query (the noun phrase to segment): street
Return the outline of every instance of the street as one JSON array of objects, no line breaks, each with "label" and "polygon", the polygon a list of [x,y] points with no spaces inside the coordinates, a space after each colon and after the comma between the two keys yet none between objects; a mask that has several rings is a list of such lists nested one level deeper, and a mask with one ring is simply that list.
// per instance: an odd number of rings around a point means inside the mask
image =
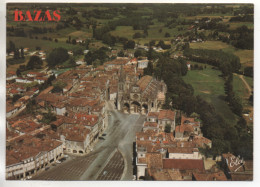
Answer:
[{"label": "street", "polygon": [[[107,109],[110,114],[109,117],[108,127],[106,129],[103,133],[105,133],[104,140],[100,139],[90,154],[83,156],[71,156],[71,159],[64,162],[53,167],[48,170],[41,173],[32,178],[34,180],[103,180],[133,180],[133,168],[132,164],[133,148],[133,143],[135,140],[135,132],[141,131],[142,127],[145,117],[138,114],[124,114],[113,109],[113,103],[108,101]],[[109,177],[101,177],[105,170],[107,172],[104,168],[108,168],[109,172]],[[118,159],[118,164],[110,164],[116,159]],[[114,169],[109,169],[111,167]]]}]

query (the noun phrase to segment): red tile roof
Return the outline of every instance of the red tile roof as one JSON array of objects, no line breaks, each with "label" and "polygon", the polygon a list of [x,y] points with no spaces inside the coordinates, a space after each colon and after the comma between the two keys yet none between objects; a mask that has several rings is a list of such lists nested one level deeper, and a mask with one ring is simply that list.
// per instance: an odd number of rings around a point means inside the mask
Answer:
[{"label": "red tile roof", "polygon": [[160,120],[165,119],[169,119],[173,121],[175,118],[175,112],[170,110],[160,110],[159,112],[158,119]]},{"label": "red tile roof", "polygon": [[154,117],[158,118],[159,114],[159,112],[149,112],[148,115],[148,117]]},{"label": "red tile roof", "polygon": [[146,127],[158,127],[158,123],[154,122],[145,122],[143,126]]},{"label": "red tile roof", "polygon": [[148,85],[152,80],[152,77],[148,75],[147,75],[143,77],[139,80],[138,81],[136,84],[139,86],[141,91],[144,91]]},{"label": "red tile roof", "polygon": [[203,160],[195,159],[163,159],[163,168],[167,169],[171,169],[188,170],[198,170],[202,172],[204,172],[204,164]]},{"label": "red tile roof", "polygon": [[146,155],[147,163],[147,167],[150,168],[163,168],[162,155],[161,153],[147,153]]},{"label": "red tile roof", "polygon": [[196,181],[227,181],[227,179],[224,173],[225,172],[219,171],[218,172],[210,173],[204,173],[194,172],[193,175]]},{"label": "red tile roof", "polygon": [[198,152],[200,151],[196,148],[194,148],[190,147],[192,148],[186,147],[170,147],[172,148],[168,148],[168,152],[171,153],[179,153],[192,154],[194,152]]}]

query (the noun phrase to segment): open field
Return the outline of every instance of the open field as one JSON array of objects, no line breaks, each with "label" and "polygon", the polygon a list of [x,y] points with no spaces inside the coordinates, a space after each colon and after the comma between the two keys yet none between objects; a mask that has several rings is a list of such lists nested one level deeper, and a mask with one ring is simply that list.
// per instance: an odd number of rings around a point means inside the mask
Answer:
[{"label": "open field", "polygon": [[194,70],[188,71],[187,75],[183,77],[183,80],[187,83],[191,84],[194,89],[194,93],[195,95],[199,95],[214,106],[217,112],[221,115],[230,123],[235,123],[236,121],[236,117],[230,109],[224,99],[225,95],[224,90],[224,80],[218,75],[222,74],[217,70],[211,69],[211,66],[207,65],[207,68],[203,70]]},{"label": "open field", "polygon": [[[187,32],[187,25],[183,26],[183,30],[178,31],[178,29],[176,28],[169,29],[168,27],[165,27],[163,23],[156,21],[158,20],[153,20],[153,22],[154,24],[149,26],[148,32],[148,36],[144,38],[140,38],[134,39],[137,42],[141,44],[149,43],[149,41],[154,40],[158,41],[160,40],[169,41],[174,38],[176,38],[173,36],[176,36],[185,32]],[[133,39],[133,36],[134,34],[138,32],[142,34],[143,34],[143,30],[134,30],[132,26],[117,26],[115,30],[109,32],[114,36],[125,37],[129,39]],[[171,36],[167,38],[166,39],[165,34],[167,31],[170,35]],[[163,31],[159,32],[160,28]]]},{"label": "open field", "polygon": [[254,26],[253,22],[228,22],[229,26],[230,24],[230,29],[235,29],[244,25],[248,27],[249,29],[253,29],[254,27]]},{"label": "open field", "polygon": [[230,48],[233,47],[223,42],[219,41],[206,41],[202,43],[190,43],[190,48],[197,49],[205,49],[214,50],[218,50],[222,49],[222,50],[226,48]]},{"label": "open field", "polygon": [[253,78],[251,77],[244,76],[244,78],[247,82],[249,85],[250,86],[252,87],[250,88],[254,88],[254,85]]},{"label": "open field", "polygon": [[240,58],[240,61],[242,65],[242,67],[249,66],[253,66],[254,56],[254,51],[252,50],[247,50],[237,49],[234,47],[223,42],[219,41],[207,41],[203,43],[190,43],[190,47],[194,49],[203,49],[218,50],[222,50],[225,52],[227,52],[232,53]]},{"label": "open field", "polygon": [[53,50],[55,48],[62,47],[67,49],[68,50],[72,50],[76,48],[83,48],[83,46],[68,44],[64,42],[57,42],[39,39],[32,39],[24,37],[8,37],[7,40],[7,47],[9,47],[9,42],[10,40],[14,42],[16,47],[20,47],[29,48],[29,51],[34,51],[36,46],[42,47],[41,48],[41,49],[47,52],[49,52]]},{"label": "open field", "polygon": [[239,76],[235,75],[234,77],[233,75],[233,88],[236,94],[236,95],[240,97],[242,102],[243,102],[243,104],[247,103],[248,99],[250,95],[250,94],[247,89],[245,85]]},{"label": "open field", "polygon": [[133,35],[138,32],[143,33],[143,30],[134,30],[132,26],[117,26],[115,30],[114,31],[110,31],[110,33],[114,36],[124,37],[129,39],[133,39]]}]

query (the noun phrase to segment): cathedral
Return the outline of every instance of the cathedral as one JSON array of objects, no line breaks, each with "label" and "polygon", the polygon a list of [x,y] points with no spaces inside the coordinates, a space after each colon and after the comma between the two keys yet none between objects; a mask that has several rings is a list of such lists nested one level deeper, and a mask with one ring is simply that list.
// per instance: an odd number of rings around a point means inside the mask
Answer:
[{"label": "cathedral", "polygon": [[118,84],[117,103],[117,109],[125,113],[133,113],[146,114],[151,111],[152,112],[158,111],[164,103],[165,99],[165,94],[167,89],[166,85],[163,81],[159,81],[148,75],[141,77],[136,75],[131,77],[125,73],[123,68],[121,68],[119,78]]}]

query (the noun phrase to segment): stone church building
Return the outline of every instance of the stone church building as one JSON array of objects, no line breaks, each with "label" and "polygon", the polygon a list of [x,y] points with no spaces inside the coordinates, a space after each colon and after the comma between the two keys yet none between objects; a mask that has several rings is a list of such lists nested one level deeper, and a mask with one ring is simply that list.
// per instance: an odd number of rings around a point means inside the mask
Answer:
[{"label": "stone church building", "polygon": [[118,84],[117,105],[117,110],[127,113],[135,113],[146,114],[151,111],[153,112],[157,111],[161,108],[164,103],[165,99],[165,94],[167,89],[166,85],[163,81],[159,81],[148,75],[141,77],[136,76],[130,80],[121,67],[119,80]]}]

